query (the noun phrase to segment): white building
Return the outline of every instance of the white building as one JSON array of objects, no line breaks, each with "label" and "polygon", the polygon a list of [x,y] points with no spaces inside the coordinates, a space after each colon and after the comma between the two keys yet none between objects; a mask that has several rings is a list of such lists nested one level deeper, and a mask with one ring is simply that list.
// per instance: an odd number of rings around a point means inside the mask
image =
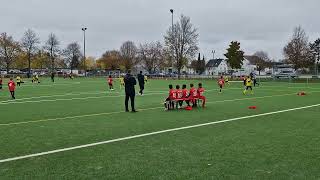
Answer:
[{"label": "white building", "polygon": [[214,75],[216,76],[222,74],[227,74],[229,69],[230,69],[226,61],[227,60],[221,59],[212,59],[211,61],[210,59],[206,65],[206,75]]},{"label": "white building", "polygon": [[248,75],[253,72],[254,74],[257,70],[257,66],[250,58],[246,57],[245,58],[243,62],[242,68],[240,69],[244,70],[245,74]]}]

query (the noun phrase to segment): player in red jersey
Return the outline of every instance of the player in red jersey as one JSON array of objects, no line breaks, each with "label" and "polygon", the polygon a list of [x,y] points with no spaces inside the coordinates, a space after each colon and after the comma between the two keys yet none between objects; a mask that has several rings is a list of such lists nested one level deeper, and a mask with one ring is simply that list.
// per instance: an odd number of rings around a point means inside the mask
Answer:
[{"label": "player in red jersey", "polygon": [[165,109],[168,110],[174,109],[174,101],[176,98],[176,92],[173,88],[173,85],[169,85],[169,95],[166,99],[164,105],[165,105]]},{"label": "player in red jersey", "polygon": [[204,95],[205,90],[202,86],[202,83],[199,83],[197,91],[198,93],[198,97],[201,101],[202,99],[202,106],[204,109],[206,101],[206,97]]},{"label": "player in red jersey", "polygon": [[110,90],[114,90],[113,87],[113,80],[111,75],[109,75],[108,79],[107,79],[109,87]]},{"label": "player in red jersey", "polygon": [[222,93],[222,90],[225,84],[225,81],[222,75],[218,81],[218,84],[220,88],[220,93]]},{"label": "player in red jersey", "polygon": [[189,107],[190,105],[190,101],[188,100],[189,94],[188,89],[187,91],[187,87],[188,86],[184,85],[182,87],[182,92],[183,98]]},{"label": "player in red jersey", "polygon": [[197,104],[196,98],[198,98],[198,93],[196,89],[195,89],[193,84],[190,84],[189,99],[191,101],[193,105],[194,108],[195,106],[196,108]]},{"label": "player in red jersey", "polygon": [[12,78],[11,77],[9,83],[8,81],[8,86],[12,99],[15,99],[15,89],[16,85]]},{"label": "player in red jersey", "polygon": [[183,103],[183,91],[181,90],[179,85],[177,85],[176,88],[176,98],[178,99],[177,106],[178,108],[178,104],[180,108],[181,107]]}]

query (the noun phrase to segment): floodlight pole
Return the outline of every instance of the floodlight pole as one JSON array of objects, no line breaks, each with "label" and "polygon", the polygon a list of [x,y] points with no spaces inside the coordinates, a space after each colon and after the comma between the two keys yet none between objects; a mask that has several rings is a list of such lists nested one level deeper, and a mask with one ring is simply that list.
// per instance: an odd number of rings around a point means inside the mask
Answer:
[{"label": "floodlight pole", "polygon": [[318,65],[320,61],[320,44],[318,44],[317,49],[317,53],[316,64],[315,62],[316,66],[316,75],[318,78],[319,74],[319,66]]},{"label": "floodlight pole", "polygon": [[[174,9],[170,9],[170,11],[172,18],[172,28],[171,26],[172,30],[172,38],[174,38],[175,40],[174,33]],[[171,63],[172,67],[172,74],[173,72],[174,64],[174,60],[172,56],[172,65]]]},{"label": "floodlight pole", "polygon": [[82,28],[84,41],[83,44],[84,42],[83,46],[84,44],[84,50],[83,48],[84,52],[84,60],[83,61],[85,62],[83,62],[85,74],[85,78],[87,76],[86,69],[86,61],[85,63],[86,59],[86,33],[85,35],[87,28],[86,27],[84,28]]},{"label": "floodlight pole", "polygon": [[215,59],[215,55],[216,51],[214,50],[212,50],[213,57],[213,61]]}]

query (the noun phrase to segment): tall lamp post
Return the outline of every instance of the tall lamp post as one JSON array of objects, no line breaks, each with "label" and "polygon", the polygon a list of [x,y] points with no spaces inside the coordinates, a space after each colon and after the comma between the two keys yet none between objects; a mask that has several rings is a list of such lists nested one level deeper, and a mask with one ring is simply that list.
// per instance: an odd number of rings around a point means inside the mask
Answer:
[{"label": "tall lamp post", "polygon": [[[174,9],[170,9],[170,11],[172,18],[172,28],[171,26],[172,30],[172,38],[174,38],[174,18],[173,20],[174,16]],[[172,56],[172,65],[171,63],[172,69],[172,74],[173,72],[174,64],[174,60]]]},{"label": "tall lamp post", "polygon": [[213,57],[213,61],[215,59],[215,55],[216,51],[214,50],[212,50]]},{"label": "tall lamp post", "polygon": [[319,69],[318,65],[320,61],[320,42],[319,38],[316,42],[317,46],[316,44],[316,52],[317,50],[316,54],[317,52],[316,66],[316,75],[318,79],[319,71],[318,73]]},{"label": "tall lamp post", "polygon": [[86,33],[85,35],[87,28],[85,27],[83,28],[82,28],[84,39],[84,43],[83,41],[84,45],[84,50],[83,48],[84,52],[84,61],[83,64],[84,62],[83,66],[84,64],[85,78],[87,76],[86,69],[86,61],[85,63],[86,59]]},{"label": "tall lamp post", "polygon": [[311,43],[311,48],[314,54],[315,58],[314,70],[315,72],[314,76],[317,78],[318,78],[318,64],[320,61],[320,39],[317,39],[312,45]]}]

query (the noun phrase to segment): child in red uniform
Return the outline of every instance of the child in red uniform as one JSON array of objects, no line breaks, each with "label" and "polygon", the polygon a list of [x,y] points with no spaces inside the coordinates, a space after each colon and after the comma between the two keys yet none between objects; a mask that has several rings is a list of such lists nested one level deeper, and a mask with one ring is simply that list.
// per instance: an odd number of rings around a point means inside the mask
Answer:
[{"label": "child in red uniform", "polygon": [[202,106],[204,109],[206,101],[206,97],[204,95],[205,90],[202,86],[202,83],[199,83],[197,91],[198,93],[198,97],[201,101],[202,99]]},{"label": "child in red uniform", "polygon": [[176,98],[180,100],[177,102],[177,108],[179,104],[180,108],[183,104],[183,99],[182,101],[183,97],[183,91],[181,90],[179,85],[177,85],[176,88]]},{"label": "child in red uniform", "polygon": [[196,98],[198,97],[198,93],[196,89],[195,89],[193,84],[190,84],[189,99],[192,103],[194,108],[195,107],[197,106]]},{"label": "child in red uniform", "polygon": [[110,90],[114,90],[113,87],[113,80],[111,74],[108,78],[108,82],[109,88]]},{"label": "child in red uniform", "polygon": [[167,111],[168,110],[174,109],[174,101],[176,98],[176,92],[173,88],[173,85],[169,85],[169,94],[168,99],[167,97],[164,104]]},{"label": "child in red uniform", "polygon": [[15,87],[16,85],[12,78],[11,77],[9,83],[8,81],[8,86],[12,99],[15,99]]},{"label": "child in red uniform", "polygon": [[189,94],[187,88],[187,86],[185,85],[183,85],[182,88],[183,99],[185,99],[186,104],[187,102],[188,108],[190,106],[189,99],[188,101]]},{"label": "child in red uniform", "polygon": [[222,93],[222,90],[224,86],[225,82],[223,77],[222,75],[218,81],[218,84],[220,88],[220,93]]}]

